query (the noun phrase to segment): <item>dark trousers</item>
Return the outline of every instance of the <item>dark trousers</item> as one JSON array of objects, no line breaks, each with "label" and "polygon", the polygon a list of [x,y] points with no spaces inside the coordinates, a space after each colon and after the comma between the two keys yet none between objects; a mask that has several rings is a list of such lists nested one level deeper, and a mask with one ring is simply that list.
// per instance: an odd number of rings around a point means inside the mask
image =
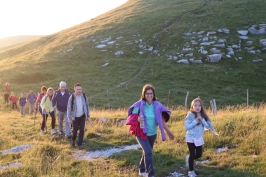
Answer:
[{"label": "dark trousers", "polygon": [[194,170],[194,160],[200,158],[202,155],[202,146],[195,146],[195,144],[193,143],[188,143],[187,141],[188,148],[190,153],[189,160],[189,170],[192,171]]},{"label": "dark trousers", "polygon": [[[49,113],[51,118],[51,123],[52,129],[55,129],[55,115],[54,111],[53,111]],[[48,114],[42,114],[43,119],[41,127],[41,130],[44,130],[44,126],[45,127],[47,122]]]},{"label": "dark trousers", "polygon": [[83,142],[84,133],[85,125],[85,114],[84,114],[80,117],[75,117],[75,120],[73,122],[73,133],[72,140],[75,141],[76,139],[78,129],[79,131],[78,143],[78,146],[81,146]]},{"label": "dark trousers", "polygon": [[17,109],[17,103],[15,102],[14,104],[12,101],[12,109]]},{"label": "dark trousers", "polygon": [[141,139],[138,135],[137,140],[143,151],[141,159],[139,165],[139,172],[143,173],[146,172],[146,175],[147,173],[148,177],[153,176],[155,175],[154,170],[153,161],[152,152],[153,146],[155,142],[157,135],[152,135],[154,136],[147,136],[147,139],[145,140]]},{"label": "dark trousers", "polygon": [[6,97],[4,103],[8,104],[9,103],[9,99],[7,98]]}]

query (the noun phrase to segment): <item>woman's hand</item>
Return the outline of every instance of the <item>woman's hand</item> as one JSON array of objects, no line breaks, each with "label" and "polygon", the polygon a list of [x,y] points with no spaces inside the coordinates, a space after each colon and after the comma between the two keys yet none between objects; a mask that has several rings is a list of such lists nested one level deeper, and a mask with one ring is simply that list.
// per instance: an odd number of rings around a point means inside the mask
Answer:
[{"label": "woman's hand", "polygon": [[167,132],[168,135],[170,140],[174,140],[175,137],[174,136],[172,132]]},{"label": "woman's hand", "polygon": [[144,117],[143,116],[139,116],[138,119],[139,122],[143,122],[144,121]]}]

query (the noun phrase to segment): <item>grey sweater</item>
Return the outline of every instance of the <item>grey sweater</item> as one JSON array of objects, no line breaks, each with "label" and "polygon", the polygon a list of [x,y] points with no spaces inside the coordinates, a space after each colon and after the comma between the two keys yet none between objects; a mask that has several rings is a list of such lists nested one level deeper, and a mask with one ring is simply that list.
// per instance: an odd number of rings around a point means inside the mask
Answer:
[{"label": "grey sweater", "polygon": [[[68,120],[75,120],[75,116],[77,111],[77,105],[75,96],[74,95],[74,100],[73,111],[71,110],[72,104],[72,98],[73,94],[69,97],[67,107],[67,114]],[[84,94],[81,94],[83,109],[84,113],[86,118],[90,116],[90,112],[89,107],[88,98],[85,99],[83,95]]]},{"label": "grey sweater", "polygon": [[207,121],[203,118],[200,122],[199,124],[197,120],[196,121],[196,117],[194,113],[190,112],[189,112],[186,117],[185,124],[185,128],[187,131],[186,138],[192,138],[197,139],[201,138],[201,137],[204,133],[204,128],[209,129],[215,134],[218,135],[213,126],[210,120]]}]

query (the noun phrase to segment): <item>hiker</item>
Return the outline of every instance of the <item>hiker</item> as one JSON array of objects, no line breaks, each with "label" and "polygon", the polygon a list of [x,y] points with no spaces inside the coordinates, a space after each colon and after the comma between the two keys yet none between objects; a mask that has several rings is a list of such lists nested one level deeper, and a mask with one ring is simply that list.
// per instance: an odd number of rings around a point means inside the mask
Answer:
[{"label": "hiker", "polygon": [[194,160],[200,158],[202,155],[202,146],[204,142],[202,135],[204,134],[204,128],[209,129],[215,134],[218,135],[213,126],[208,115],[207,115],[202,102],[200,98],[196,98],[192,101],[190,109],[186,117],[185,124],[185,128],[187,131],[186,136],[186,140],[190,155],[186,155],[186,165],[189,169],[188,174],[189,177],[193,177],[197,176],[194,171]]},{"label": "hiker", "polygon": [[40,106],[41,101],[44,96],[45,96],[47,91],[47,87],[46,86],[42,86],[41,88],[41,92],[42,93],[38,94],[35,105],[35,117],[37,113],[38,110],[40,114],[42,114],[42,110]]},{"label": "hiker", "polygon": [[21,116],[25,116],[26,106],[27,99],[26,98],[23,93],[21,93],[21,97],[19,99],[19,103]]},{"label": "hiker", "polygon": [[84,149],[83,144],[82,146],[83,141],[85,125],[85,120],[87,120],[88,121],[90,116],[88,99],[84,93],[82,93],[82,88],[81,84],[77,83],[74,87],[74,94],[72,94],[69,98],[67,108],[67,116],[70,124],[73,124],[73,133],[72,137],[71,144],[74,148],[75,144],[75,142],[77,134],[78,129],[79,130],[78,143],[77,142],[78,148],[79,150]]},{"label": "hiker", "polygon": [[7,82],[5,86],[5,91],[9,93],[10,91],[10,86]]},{"label": "hiker", "polygon": [[9,103],[9,92],[7,90],[6,93],[4,95],[4,103],[7,104]]},{"label": "hiker", "polygon": [[17,109],[17,98],[15,94],[16,93],[12,93],[10,98],[12,109]]},{"label": "hiker", "polygon": [[44,134],[45,134],[44,128],[46,127],[47,130],[47,123],[46,125],[48,115],[50,115],[51,119],[51,124],[52,128],[51,133],[53,135],[57,133],[57,131],[55,129],[55,111],[53,106],[52,105],[52,99],[54,92],[53,88],[49,87],[46,94],[42,99],[40,105],[42,109],[42,115],[43,119],[41,127],[41,133]]},{"label": "hiker", "polygon": [[143,151],[141,159],[139,165],[139,175],[145,177],[154,177],[155,175],[153,161],[153,156],[152,152],[153,146],[157,136],[157,126],[158,124],[162,137],[163,142],[166,138],[164,130],[167,132],[169,138],[172,140],[174,139],[174,136],[166,124],[170,117],[171,112],[166,108],[156,99],[155,90],[153,86],[149,84],[145,84],[143,88],[140,100],[135,103],[128,109],[128,113],[129,119],[133,114],[136,115],[137,119],[140,123],[138,125],[142,130],[136,134],[136,139]]},{"label": "hiker", "polygon": [[36,99],[36,97],[32,90],[30,90],[30,92],[27,97],[27,100],[29,109],[29,113],[32,117],[34,110]]},{"label": "hiker", "polygon": [[[53,105],[54,109],[57,109],[58,121],[59,131],[61,135],[65,134],[65,137],[68,138],[70,137],[70,124],[67,118],[67,108],[68,100],[71,94],[72,94],[66,87],[66,83],[62,81],[59,84],[59,88],[57,91],[56,90],[52,99],[52,107]],[[63,127],[63,121],[65,121],[65,132],[64,134]]]}]

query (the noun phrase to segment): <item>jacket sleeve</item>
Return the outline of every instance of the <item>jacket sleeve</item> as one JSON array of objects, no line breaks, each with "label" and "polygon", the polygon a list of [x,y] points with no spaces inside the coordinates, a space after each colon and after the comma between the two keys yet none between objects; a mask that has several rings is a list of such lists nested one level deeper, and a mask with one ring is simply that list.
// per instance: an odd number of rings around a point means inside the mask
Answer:
[{"label": "jacket sleeve", "polygon": [[40,105],[43,111],[44,108],[45,100],[47,96],[46,95],[44,96],[43,97],[41,101]]},{"label": "jacket sleeve", "polygon": [[68,100],[67,109],[67,117],[69,121],[72,120],[71,110],[71,106],[72,98],[73,95],[71,95]]},{"label": "jacket sleeve", "polygon": [[187,117],[186,115],[185,125],[185,129],[188,130],[192,129],[193,128],[198,124],[197,120],[196,120],[194,115],[192,114],[194,113],[188,113]]},{"label": "jacket sleeve", "polygon": [[211,125],[208,123],[210,122],[208,122],[203,118],[201,121],[201,122],[205,128],[209,129]]},{"label": "jacket sleeve", "polygon": [[56,103],[57,91],[56,91],[53,96],[52,101],[52,107],[55,107],[56,105]]},{"label": "jacket sleeve", "polygon": [[88,98],[85,94],[86,99],[86,103],[87,113],[88,113],[87,117],[90,117],[90,112],[89,105]]}]

